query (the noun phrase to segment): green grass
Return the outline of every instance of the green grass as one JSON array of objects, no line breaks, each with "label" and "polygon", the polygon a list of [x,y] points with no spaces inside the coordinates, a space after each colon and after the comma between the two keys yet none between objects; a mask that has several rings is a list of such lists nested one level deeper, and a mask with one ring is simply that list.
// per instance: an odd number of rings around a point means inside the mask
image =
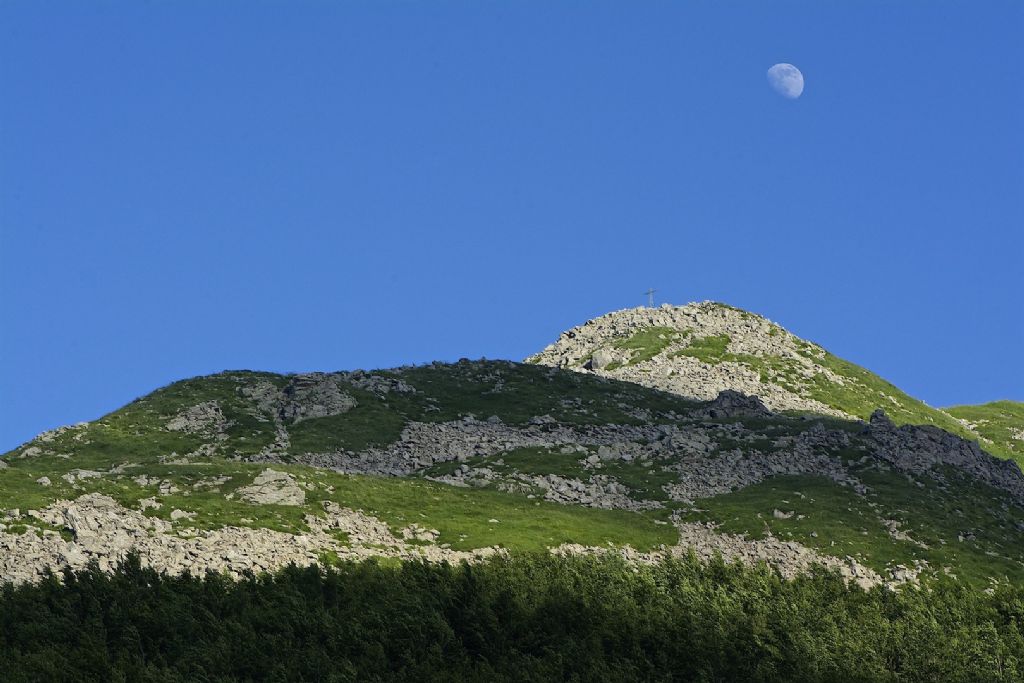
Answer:
[{"label": "green grass", "polygon": [[[947,489],[942,491],[934,479],[922,477],[923,490],[901,475],[865,470],[857,474],[872,489],[865,497],[826,478],[811,476],[787,476],[773,478],[737,492],[696,501],[695,507],[705,511],[690,513],[689,519],[716,521],[723,531],[764,539],[768,532],[784,540],[794,540],[840,559],[848,555],[879,571],[897,564],[912,566],[915,559],[927,560],[933,569],[948,566],[967,580],[983,586],[990,576],[1001,576],[1016,582],[1024,580],[1024,534],[1017,525],[1024,524],[1024,511],[1010,503],[1004,493],[949,473]],[[902,522],[900,530],[929,547],[925,549],[908,540],[893,540],[883,522],[887,518]],[[790,519],[775,519],[774,509],[793,514]],[[957,540],[965,531],[974,535],[974,540]]]},{"label": "green grass", "polygon": [[461,461],[455,460],[438,463],[428,468],[422,473],[426,476],[435,476],[450,475],[463,464],[473,468],[487,467],[501,474],[513,474],[517,472],[540,476],[551,474],[567,478],[587,479],[591,473],[578,462],[587,454],[577,453],[565,454],[558,451],[545,448],[533,448],[527,447],[485,456],[474,456]]},{"label": "green grass", "polygon": [[[540,476],[551,474],[567,478],[578,479],[586,483],[595,475],[606,475],[629,487],[631,497],[643,500],[669,501],[663,486],[678,481],[678,473],[663,468],[670,463],[668,459],[650,462],[649,466],[637,461],[612,460],[603,462],[599,468],[588,469],[581,464],[580,460],[587,457],[586,453],[563,454],[557,450],[541,448],[524,448],[489,456],[476,456],[463,461],[471,467],[487,467],[499,474],[507,476],[518,473]],[[450,461],[435,465],[425,471],[425,476],[437,476],[451,474],[463,463],[458,461]]]},{"label": "green grass", "polygon": [[415,523],[441,531],[439,543],[450,543],[454,549],[468,549],[496,544],[511,550],[535,550],[570,542],[601,546],[629,544],[638,549],[650,549],[662,544],[671,545],[677,541],[675,529],[669,525],[655,524],[654,519],[664,521],[665,512],[638,513],[619,510],[604,510],[555,504],[487,489],[458,488],[423,480],[363,477],[341,475],[343,479],[332,482],[337,490],[331,497],[344,505],[361,508],[397,527]]},{"label": "green grass", "polygon": [[[552,474],[567,478],[577,478],[585,480],[589,478],[590,472],[579,463],[580,459],[586,457],[586,454],[576,453],[567,454],[542,448],[522,448],[500,454],[487,459],[487,464],[502,472],[521,472],[527,474],[542,476],[548,474]],[[500,459],[504,465],[493,465],[494,461]]]},{"label": "green grass", "polygon": [[693,338],[687,347],[679,351],[674,355],[692,357],[709,364],[715,364],[739,357],[728,353],[726,349],[731,339],[727,334]]},{"label": "green grass", "polygon": [[359,451],[374,446],[385,445],[398,439],[407,421],[406,416],[390,407],[386,402],[367,392],[352,388],[349,392],[358,400],[358,405],[343,414],[316,418],[306,419],[288,426],[291,442],[290,452],[294,454],[338,451],[342,450]]},{"label": "green grass", "polygon": [[1024,441],[1011,441],[1009,429],[1012,425],[1024,430],[1024,405],[1011,402],[997,402],[992,409],[975,411],[970,407],[953,408],[947,411],[938,410],[906,394],[894,385],[871,372],[809,343],[797,340],[798,352],[820,367],[837,375],[843,380],[842,384],[829,379],[823,372],[804,377],[803,367],[796,359],[728,353],[729,336],[723,335],[693,338],[688,347],[676,352],[675,356],[689,356],[711,365],[732,361],[745,365],[759,374],[762,382],[776,384],[792,392],[817,401],[835,409],[866,420],[876,408],[882,408],[896,424],[933,425],[972,441],[978,436],[953,418],[974,414],[985,420],[986,413],[991,416],[988,439],[982,446],[992,454],[1005,458],[1013,458],[1024,466]]},{"label": "green grass", "polygon": [[[674,528],[653,521],[664,521],[665,511],[644,513],[565,506],[492,490],[458,488],[424,480],[348,475],[295,465],[274,464],[273,468],[290,472],[299,480],[314,483],[303,506],[253,505],[237,497],[230,500],[224,495],[249,483],[266,465],[218,459],[202,464],[149,466],[145,475],[174,483],[181,491],[161,497],[155,485],[143,487],[132,481],[137,471],[80,481],[78,490],[59,479],[59,469],[70,469],[66,460],[50,458],[18,460],[0,472],[0,482],[5,508],[40,509],[61,498],[73,498],[91,492],[105,493],[125,506],[137,509],[139,500],[155,496],[164,506],[146,513],[167,520],[174,509],[198,513],[193,520],[178,522],[175,526],[214,529],[226,526],[243,526],[297,533],[308,529],[303,519],[306,514],[322,515],[322,501],[327,500],[377,516],[397,533],[412,522],[441,531],[439,542],[461,550],[497,545],[513,550],[536,550],[568,542],[590,545],[628,545],[644,550],[677,542]],[[218,491],[192,489],[198,480],[225,475],[233,478]],[[46,473],[55,483],[46,489],[33,481]]]},{"label": "green grass", "polygon": [[877,408],[881,407],[897,424],[932,424],[948,431],[966,436],[971,436],[961,425],[942,412],[906,394],[892,384],[861,367],[826,352],[819,355],[804,346],[803,354],[823,367],[848,380],[845,385],[841,386],[828,380],[821,374],[812,377],[809,395],[825,404],[865,419]]},{"label": "green grass", "polygon": [[663,460],[652,461],[649,466],[637,461],[628,462],[621,460],[614,460],[604,464],[600,469],[593,472],[608,475],[629,488],[631,497],[641,499],[668,502],[668,496],[663,487],[668,484],[678,482],[678,474],[673,471],[666,471],[663,466],[669,463]]},{"label": "green grass", "polygon": [[[564,425],[642,424],[627,408],[648,412],[657,420],[670,422],[668,415],[686,413],[696,402],[626,382],[619,382],[568,371],[501,361],[467,361],[369,373],[399,378],[413,385],[418,392],[375,395],[339,380],[342,389],[357,399],[358,406],[342,414],[284,423],[291,439],[290,455],[362,450],[395,442],[408,421],[438,422],[456,420],[471,414],[482,420],[495,415],[507,424],[523,425],[535,416],[548,415]],[[225,440],[213,443],[216,456],[243,457],[258,453],[276,441],[275,415],[263,412],[244,390],[264,380],[282,389],[291,381],[288,375],[235,371],[173,383],[75,431],[64,433],[48,444],[35,444],[57,452],[73,453],[81,468],[101,469],[110,462],[152,463],[169,456],[190,454],[209,440],[201,436],[167,431],[164,425],[179,412],[202,402],[217,401],[228,423]]]},{"label": "green grass", "polygon": [[[415,477],[404,479],[348,476],[295,465],[272,464],[313,485],[303,507],[256,506],[226,495],[250,482],[266,466],[238,459],[260,451],[276,439],[275,416],[261,411],[245,390],[260,381],[287,388],[289,376],[239,371],[176,382],[85,426],[68,431],[40,445],[53,453],[33,458],[18,458],[23,448],[7,455],[0,477],[2,508],[41,509],[57,499],[100,491],[137,510],[140,499],[156,496],[164,507],[146,513],[166,519],[175,508],[198,513],[192,521],[177,523],[207,530],[233,524],[294,532],[305,530],[305,514],[322,514],[322,501],[330,500],[377,515],[396,530],[414,522],[441,530],[440,542],[462,550],[496,544],[512,549],[537,549],[566,542],[596,545],[629,543],[641,550],[675,542],[675,529],[663,524],[672,507],[641,514],[558,505],[489,489],[455,488]],[[728,530],[762,535],[766,530],[840,556],[854,555],[875,568],[924,558],[936,566],[949,565],[974,580],[991,573],[1019,578],[1024,541],[1021,510],[996,491],[947,473],[945,490],[929,479],[925,490],[911,484],[900,474],[863,471],[858,475],[873,488],[866,499],[821,478],[781,478],[698,503]],[[473,415],[482,420],[494,415],[509,425],[523,425],[536,415],[548,415],[563,425],[645,424],[638,412],[648,412],[655,423],[681,422],[695,403],[674,395],[587,374],[500,361],[463,362],[375,372],[409,382],[418,392],[375,395],[338,379],[359,404],[342,415],[285,423],[291,437],[291,454],[361,450],[395,441],[408,421],[449,421]],[[864,417],[880,404],[899,422],[930,423],[967,434],[952,417],[917,402],[871,373],[803,343],[800,351],[848,380],[845,386],[800,378],[789,360],[728,354],[728,336],[696,338],[686,350],[707,362],[744,361],[780,383],[787,382],[830,405]],[[595,470],[580,465],[585,453],[562,454],[558,449],[528,448],[466,461],[470,466],[489,466],[505,478],[517,472],[588,480],[594,474],[607,475],[629,487],[635,498],[667,502],[663,486],[676,480],[666,461],[643,462],[607,461]],[[187,407],[216,400],[230,424],[222,441],[165,430],[166,421]],[[772,439],[808,430],[813,423],[790,416],[727,419],[766,433],[756,440],[731,439],[722,429],[719,448],[773,451]],[[1020,404],[1004,403],[950,409],[951,413],[977,423],[994,442],[1007,437],[1019,418]],[[670,336],[658,327],[624,341],[638,358],[663,348]],[[136,466],[73,486],[60,478],[72,468],[106,471],[129,462]],[[899,519],[910,536],[931,546],[928,550],[889,537],[881,519]],[[181,490],[161,497],[155,485],[140,486],[131,479],[142,473],[172,483]],[[194,451],[208,442],[214,445],[213,455],[194,456],[188,465],[167,462]],[[192,488],[203,478],[231,476],[219,491]],[[861,428],[855,423],[822,417],[828,427],[855,433]],[[775,520],[770,513],[776,507],[805,515],[804,519]],[[435,464],[426,474],[450,474],[460,462]],[[852,464],[863,453],[855,446],[837,455]],[[50,477],[50,488],[34,483],[41,476]],[[792,491],[800,490],[806,497],[793,499]]]},{"label": "green grass", "polygon": [[1013,459],[1024,467],[1024,439],[1018,437],[1024,436],[1024,403],[1012,401],[997,401],[975,406],[953,406],[942,411],[955,418],[967,420],[975,425],[975,431],[987,440],[981,443],[982,447],[994,454]]},{"label": "green grass", "polygon": [[569,371],[506,362],[478,361],[444,365],[432,365],[402,370],[398,375],[423,392],[422,396],[395,396],[390,399],[393,407],[414,419],[429,421],[448,421],[472,414],[482,419],[495,415],[508,424],[524,424],[537,415],[548,415],[565,424],[639,424],[638,420],[625,412],[619,404],[627,404],[659,414],[672,411],[683,412],[692,407],[693,402],[671,394],[647,389],[630,383],[613,381]]},{"label": "green grass", "polygon": [[669,327],[652,326],[641,330],[626,339],[615,342],[614,347],[618,349],[632,351],[631,356],[625,365],[635,365],[651,359],[660,353],[673,342],[687,335],[688,331],[681,332]]}]

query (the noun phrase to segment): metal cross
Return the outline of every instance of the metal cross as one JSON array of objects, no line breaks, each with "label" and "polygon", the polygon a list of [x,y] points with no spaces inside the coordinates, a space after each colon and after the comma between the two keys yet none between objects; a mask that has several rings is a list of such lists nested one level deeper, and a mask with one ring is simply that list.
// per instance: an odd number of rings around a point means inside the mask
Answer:
[{"label": "metal cross", "polygon": [[644,293],[648,296],[649,307],[654,308],[654,294],[657,290],[651,288]]}]

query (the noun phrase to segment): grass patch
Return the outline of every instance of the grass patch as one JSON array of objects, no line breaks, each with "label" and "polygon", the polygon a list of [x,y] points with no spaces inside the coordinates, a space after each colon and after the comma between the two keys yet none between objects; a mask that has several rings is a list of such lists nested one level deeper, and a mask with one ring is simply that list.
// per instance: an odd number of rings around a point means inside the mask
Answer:
[{"label": "grass patch", "polygon": [[651,359],[661,353],[667,346],[690,333],[689,331],[680,332],[672,328],[666,327],[653,326],[640,330],[627,339],[614,342],[614,348],[631,351],[631,356],[625,365],[635,365]]},{"label": "grass patch", "polygon": [[733,355],[726,350],[731,338],[726,334],[717,335],[693,338],[687,347],[676,352],[675,356],[679,357],[683,356],[692,357],[709,364],[717,364],[726,360],[732,360]]},{"label": "grass patch", "polygon": [[1015,460],[1024,467],[1024,437],[1024,409],[1024,403],[1013,401],[996,401],[976,406],[958,406],[942,409],[946,413],[955,418],[967,420],[975,425],[974,431],[984,438],[980,445],[991,453]]},{"label": "grass patch", "polygon": [[[695,507],[704,511],[690,513],[688,519],[717,521],[723,531],[762,539],[769,533],[785,540],[794,540],[840,559],[848,555],[879,571],[897,564],[912,566],[915,559],[926,560],[934,571],[949,566],[958,575],[975,584],[986,585],[990,576],[1003,577],[1016,582],[1024,580],[1024,536],[1017,524],[1024,524],[1024,511],[1009,504],[1005,494],[980,484],[969,482],[950,471],[952,480],[941,488],[936,480],[922,477],[923,489],[897,473],[863,470],[857,475],[872,488],[866,497],[825,478],[812,476],[779,476],[736,492],[697,501]],[[892,538],[883,520],[897,520],[913,541]],[[793,514],[787,519],[776,519],[773,510]],[[912,541],[923,543],[929,547],[924,549]]]},{"label": "grass patch", "polygon": [[[194,519],[175,522],[178,528],[214,529],[226,526],[265,528],[287,532],[308,530],[303,518],[306,514],[322,515],[322,501],[327,500],[379,517],[398,534],[402,528],[414,523],[441,531],[439,542],[461,550],[497,545],[513,550],[538,550],[564,543],[629,545],[645,550],[677,541],[673,527],[653,523],[666,517],[665,511],[639,513],[566,506],[487,489],[467,489],[416,479],[347,475],[295,465],[272,464],[273,468],[290,472],[299,480],[314,483],[303,506],[252,505],[237,497],[230,500],[225,495],[249,483],[266,465],[215,459],[205,464],[153,466],[145,470],[147,476],[174,484],[180,490],[170,495],[159,495],[157,483],[141,487],[130,473],[82,480],[76,490],[62,480],[47,489],[33,482],[42,470],[38,466],[55,475],[54,463],[20,460],[0,472],[0,490],[5,491],[4,508],[41,509],[61,498],[72,498],[95,492],[109,495],[126,507],[138,509],[139,500],[155,496],[163,507],[146,513],[168,520],[174,508],[197,513]],[[233,478],[217,491],[192,488],[197,481],[225,475]],[[522,454],[523,463],[532,456]],[[11,525],[23,525],[23,519]]]},{"label": "grass patch", "polygon": [[604,463],[602,468],[594,472],[608,475],[629,488],[631,492],[631,497],[649,500],[668,501],[669,497],[663,487],[668,484],[678,482],[679,476],[677,472],[663,469],[663,463],[652,461],[649,466],[637,461],[627,462],[623,460],[615,460]]},{"label": "grass patch", "polygon": [[291,441],[290,452],[294,454],[332,452],[344,450],[359,451],[374,446],[386,445],[397,440],[407,420],[403,413],[394,409],[383,400],[369,393],[353,389],[350,393],[356,397],[358,405],[342,414],[308,419],[287,426]]}]

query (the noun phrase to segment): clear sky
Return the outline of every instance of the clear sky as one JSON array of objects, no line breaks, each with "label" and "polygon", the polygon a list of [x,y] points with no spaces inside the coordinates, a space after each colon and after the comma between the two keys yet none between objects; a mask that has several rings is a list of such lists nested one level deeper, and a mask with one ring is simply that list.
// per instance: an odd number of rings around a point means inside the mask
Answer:
[{"label": "clear sky", "polygon": [[[520,359],[552,342],[562,330],[610,310],[643,304],[647,287],[658,288],[657,301],[719,300],[760,313],[874,371],[935,406],[1024,396],[1024,3],[967,1],[731,2],[387,2],[53,2],[2,0],[0,21],[0,452],[54,425],[92,419],[175,379],[228,369],[335,370],[471,357]],[[765,71],[779,61],[799,66],[807,83],[800,99],[785,99],[768,87]]]}]

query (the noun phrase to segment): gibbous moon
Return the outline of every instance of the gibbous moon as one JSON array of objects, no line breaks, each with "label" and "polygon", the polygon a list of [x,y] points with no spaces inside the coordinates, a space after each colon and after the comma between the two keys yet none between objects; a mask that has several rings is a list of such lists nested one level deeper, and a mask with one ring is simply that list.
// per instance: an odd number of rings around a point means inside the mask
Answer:
[{"label": "gibbous moon", "polygon": [[767,79],[772,88],[781,95],[789,99],[795,99],[801,96],[804,86],[804,81],[803,76],[799,69],[791,64],[785,63],[779,63],[771,67],[767,72]]}]

